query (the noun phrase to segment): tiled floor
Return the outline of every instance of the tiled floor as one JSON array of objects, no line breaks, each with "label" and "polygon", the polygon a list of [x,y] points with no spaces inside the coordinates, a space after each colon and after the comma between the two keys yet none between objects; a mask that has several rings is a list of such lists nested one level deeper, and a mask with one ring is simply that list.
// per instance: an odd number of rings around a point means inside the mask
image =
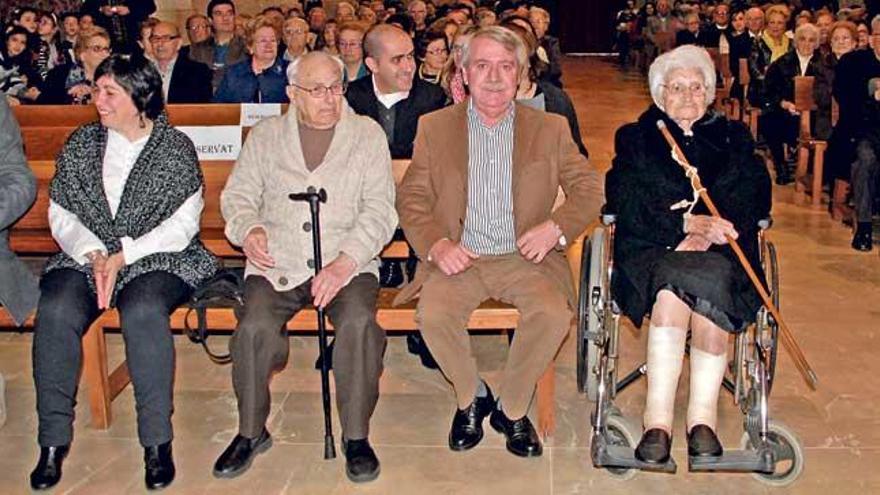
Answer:
[{"label": "tiled floor", "polygon": [[[176,436],[174,447],[179,476],[167,493],[428,494],[726,493],[822,493],[847,494],[880,493],[880,381],[880,363],[875,356],[880,329],[880,261],[876,253],[862,254],[849,249],[849,231],[822,213],[793,205],[790,187],[775,190],[773,239],[780,251],[784,313],[822,382],[817,392],[807,390],[788,357],[781,355],[778,379],[771,402],[774,416],[797,431],[806,449],[806,469],[797,483],[785,489],[768,488],[748,475],[686,473],[683,429],[686,388],[681,386],[674,453],[680,463],[678,475],[642,474],[624,482],[592,467],[589,458],[588,402],[574,390],[574,350],[570,342],[562,351],[557,370],[558,427],[541,458],[524,460],[506,453],[501,437],[490,430],[480,447],[466,453],[453,453],[444,445],[454,403],[450,389],[439,374],[422,368],[406,351],[402,337],[390,337],[379,405],[372,423],[371,438],[382,461],[382,474],[376,482],[361,486],[346,481],[342,459],[322,460],[322,428],[318,373],[310,368],[316,354],[315,339],[293,338],[290,366],[273,381],[274,401],[269,427],[275,438],[274,448],[257,459],[249,473],[235,480],[215,480],[210,473],[212,463],[235,433],[236,415],[228,368],[211,364],[200,348],[177,336],[177,371],[174,421]],[[75,442],[56,493],[107,494],[143,493],[141,450],[136,439],[132,395],[130,387],[113,404],[115,422],[107,432],[90,429],[85,401],[78,410]],[[613,153],[613,131],[622,123],[637,117],[648,101],[641,76],[623,75],[603,61],[579,59],[567,62],[567,87],[578,108],[583,133],[594,162],[607,168]],[[8,422],[0,431],[0,494],[28,493],[27,475],[36,460],[34,396],[30,362],[31,334],[0,331],[0,370],[7,379]],[[506,336],[474,337],[480,367],[490,383],[495,382],[506,352]],[[741,435],[741,416],[728,395],[722,395],[719,431],[725,446],[737,446]],[[623,367],[634,366],[644,356],[644,338],[628,327],[623,333]],[[617,403],[630,417],[639,418],[644,398],[643,381],[621,393]],[[121,339],[114,334],[108,343],[113,358],[122,359]],[[212,345],[225,346],[226,337],[212,337]]]}]

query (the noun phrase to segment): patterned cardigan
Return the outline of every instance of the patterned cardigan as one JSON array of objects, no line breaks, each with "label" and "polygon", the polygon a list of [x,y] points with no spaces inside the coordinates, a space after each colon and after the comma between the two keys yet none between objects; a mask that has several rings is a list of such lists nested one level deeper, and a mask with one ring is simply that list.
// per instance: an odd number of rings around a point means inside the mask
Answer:
[{"label": "patterned cardigan", "polygon": [[[102,241],[111,255],[122,250],[120,239],[124,237],[138,238],[150,232],[175,213],[180,206],[203,185],[203,178],[193,144],[184,134],[169,125],[163,113],[154,122],[152,133],[128,176],[116,215],[112,215],[104,190],[102,174],[103,162],[107,139],[107,129],[98,122],[87,124],[76,130],[67,141],[56,159],[56,173],[50,184],[50,199],[76,215],[82,223]],[[127,284],[140,275],[155,271],[169,272],[179,277],[194,289],[218,270],[219,262],[203,245],[198,236],[194,236],[188,246],[182,252],[160,252],[149,255],[122,269],[118,275],[115,290],[116,295]],[[49,259],[44,273],[59,269],[73,269],[85,274],[91,289],[95,288],[91,265],[81,265],[63,251]]]}]

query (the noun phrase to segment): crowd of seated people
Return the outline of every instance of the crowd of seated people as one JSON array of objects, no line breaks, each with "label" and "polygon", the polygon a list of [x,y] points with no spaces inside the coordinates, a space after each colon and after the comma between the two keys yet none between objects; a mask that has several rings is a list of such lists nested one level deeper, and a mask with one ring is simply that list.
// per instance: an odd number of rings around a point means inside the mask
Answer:
[{"label": "crowd of seated people", "polygon": [[[364,36],[373,25],[390,24],[399,27],[410,36],[416,49],[417,77],[436,84],[441,83],[456,33],[464,27],[493,25],[512,14],[521,17],[539,41],[538,55],[548,66],[541,78],[561,88],[561,55],[558,39],[548,33],[550,13],[542,7],[546,2],[468,0],[452,3],[433,0],[337,1],[324,6],[322,1],[284,2],[284,7],[269,6],[254,16],[239,11],[233,0],[210,0],[205,11],[192,14],[179,24],[159,22],[154,1],[118,0],[111,2],[92,0],[83,3],[59,1],[52,5],[69,6],[70,10],[51,12],[16,1],[17,8],[1,7],[0,12],[9,10],[5,19],[0,19],[2,42],[0,46],[0,89],[9,104],[89,104],[94,68],[111,53],[142,53],[156,65],[163,77],[167,103],[285,103],[284,76],[287,65],[306,52],[320,50],[342,59],[348,83],[370,75],[363,48]],[[203,87],[206,68],[211,77],[209,87]],[[437,33],[446,36],[445,47]],[[177,89],[169,93],[169,84]]]},{"label": "crowd of seated people", "polygon": [[[810,116],[810,136],[828,143],[824,156],[823,182],[830,197],[830,209],[833,217],[853,225],[855,233],[852,243],[854,250],[867,251],[872,249],[871,217],[876,210],[877,164],[872,142],[877,120],[877,95],[869,82],[880,76],[880,6],[874,1],[822,0],[812,2],[736,0],[726,2],[711,0],[659,0],[641,4],[631,0],[625,2],[615,18],[615,45],[625,66],[635,62],[644,68],[657,56],[679,45],[694,44],[729,56],[730,94],[744,105],[759,109],[758,139],[772,160],[776,184],[783,185],[793,183],[801,115],[794,101],[795,77],[813,76],[813,102],[815,107]],[[748,60],[749,82],[747,95],[738,78],[741,59]]]}]

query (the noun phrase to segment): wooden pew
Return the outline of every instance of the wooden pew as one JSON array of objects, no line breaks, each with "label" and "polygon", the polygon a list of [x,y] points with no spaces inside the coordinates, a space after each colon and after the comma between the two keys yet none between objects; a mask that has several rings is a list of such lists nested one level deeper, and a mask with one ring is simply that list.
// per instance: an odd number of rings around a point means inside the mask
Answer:
[{"label": "wooden pew", "polygon": [[[38,179],[38,198],[26,215],[10,230],[10,245],[19,254],[45,256],[58,252],[58,247],[52,238],[48,223],[48,185],[55,171],[54,157],[74,128],[97,118],[93,107],[14,107],[22,129],[29,163]],[[103,313],[87,332],[83,342],[83,372],[88,387],[93,428],[107,429],[112,421],[111,402],[130,381],[124,361],[111,371],[107,359],[105,329],[119,328],[119,315],[114,309]],[[205,179],[205,208],[202,215],[200,236],[207,247],[219,257],[227,259],[243,258],[241,252],[228,243],[223,233],[224,226],[219,206],[219,197],[234,161],[202,161],[201,165]],[[240,109],[238,105],[175,105],[168,107],[169,120],[175,125],[234,125],[238,123]],[[511,306],[493,301],[489,301],[472,314],[468,328],[475,331],[515,329],[519,313]],[[398,308],[390,308],[396,289],[381,289],[377,317],[380,325],[390,332],[411,331],[418,328],[415,322],[415,303]],[[540,381],[537,396],[539,431],[547,435],[555,429],[555,412],[553,400],[554,370],[552,364]],[[232,331],[236,322],[232,309],[219,308],[208,311],[208,329],[220,331]],[[287,325],[290,332],[310,332],[315,330],[316,313],[311,308],[296,315]],[[578,238],[569,249],[569,257],[576,284],[583,238]],[[405,258],[409,250],[405,242],[393,242],[383,251],[382,257]],[[187,308],[180,308],[171,316],[172,330],[182,331]],[[392,165],[396,183],[403,178],[409,160],[395,160]],[[0,326],[13,326],[12,321],[5,312],[0,311]],[[33,316],[25,322],[25,327],[33,326]]]},{"label": "wooden pew", "polygon": [[743,88],[743,96],[741,118],[743,121],[748,123],[753,139],[757,140],[758,134],[758,120],[761,112],[759,108],[752,107],[749,102],[748,96],[751,79],[751,74],[748,65],[748,59],[740,58],[738,62],[738,69],[739,81]]},{"label": "wooden pew", "polygon": [[[805,202],[807,194],[811,199],[811,205],[816,208],[821,208],[823,171],[824,167],[824,156],[827,145],[826,141],[813,138],[811,130],[811,112],[817,109],[814,99],[814,78],[810,76],[797,76],[794,81],[795,85],[795,106],[800,114],[799,145],[797,166],[795,173],[795,201],[801,203]],[[813,164],[811,176],[808,174],[811,154]]]}]

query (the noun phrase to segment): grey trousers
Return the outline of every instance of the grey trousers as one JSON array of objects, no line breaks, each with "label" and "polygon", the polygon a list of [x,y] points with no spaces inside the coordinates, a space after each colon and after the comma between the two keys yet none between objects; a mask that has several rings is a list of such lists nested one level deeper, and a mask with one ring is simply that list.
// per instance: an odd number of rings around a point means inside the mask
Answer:
[{"label": "grey trousers", "polygon": [[[297,312],[312,300],[310,280],[289,291],[279,292],[262,276],[251,276],[246,279],[244,313],[230,342],[233,384],[238,402],[239,422],[239,434],[252,439],[260,435],[268,418],[271,398],[269,384],[272,373],[284,367],[288,359],[289,345],[285,324]],[[386,343],[384,330],[376,323],[376,304],[379,286],[376,277],[370,274],[360,274],[339,292],[327,308],[326,312],[335,330],[335,349],[333,355],[333,369],[336,386],[336,401],[344,437],[351,440],[367,438],[369,431],[369,421],[378,400],[379,392],[379,379],[383,370],[383,357]]]},{"label": "grey trousers", "polygon": [[[33,368],[39,421],[38,442],[42,447],[67,445],[72,441],[75,402],[82,358],[82,336],[99,314],[95,293],[88,287],[85,275],[75,270],[59,269],[47,273],[41,281],[41,294],[35,324],[33,350]],[[173,407],[174,345],[169,323],[169,314],[186,300],[192,290],[185,282],[173,274],[159,271],[144,274],[129,282],[117,296],[117,306],[120,316],[126,359],[134,390],[139,440],[144,447],[160,445],[171,440],[173,436],[171,418]]]},{"label": "grey trousers", "polygon": [[857,152],[857,160],[852,164],[851,175],[852,185],[855,207],[856,221],[860,223],[868,223],[872,221],[873,207],[877,192],[877,184],[880,177],[880,162],[878,162],[878,147],[880,140],[869,138],[859,141]]}]

